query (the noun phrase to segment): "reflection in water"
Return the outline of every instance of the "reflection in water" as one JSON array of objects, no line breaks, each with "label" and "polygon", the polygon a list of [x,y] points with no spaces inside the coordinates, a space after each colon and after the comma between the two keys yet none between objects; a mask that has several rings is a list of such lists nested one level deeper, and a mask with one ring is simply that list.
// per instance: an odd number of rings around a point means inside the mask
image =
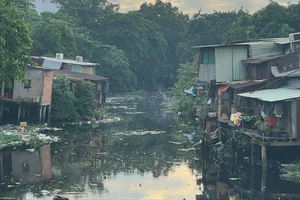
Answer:
[{"label": "reflection in water", "polygon": [[29,149],[21,151],[22,150],[12,151],[7,151],[1,152],[0,157],[1,171],[0,175],[2,182],[7,183],[20,183],[24,184],[29,183],[36,183],[42,181],[51,179],[52,175],[51,170],[51,156],[50,145],[46,145],[36,149],[38,150]]},{"label": "reflection in water", "polygon": [[204,194],[197,199],[214,199],[221,200],[225,199],[234,200],[241,200],[239,199],[248,200],[254,200],[263,199],[267,200],[272,199],[300,199],[300,194],[299,187],[300,185],[289,181],[282,180],[279,176],[280,175],[279,170],[277,167],[278,166],[270,168],[267,170],[263,170],[261,166],[257,165],[253,165],[244,163],[238,166],[238,168],[234,168],[227,163],[220,163],[216,164],[211,162],[207,165],[207,169],[203,169],[203,180]]},{"label": "reflection in water", "polygon": [[179,149],[192,147],[190,141],[182,134],[175,134],[171,126],[174,121],[174,115],[163,111],[164,105],[160,96],[151,94],[146,97],[124,96],[108,99],[106,113],[108,117],[121,119],[110,123],[102,123],[95,129],[90,126],[75,126],[65,127],[63,132],[48,132],[63,138],[60,142],[51,144],[51,163],[52,179],[38,184],[24,185],[14,188],[2,190],[0,197],[16,197],[23,200],[36,199],[49,199],[58,194],[66,196],[72,199],[168,199],[193,199],[202,193],[200,186],[196,184],[196,176],[200,175],[199,162],[194,151],[179,151]]}]

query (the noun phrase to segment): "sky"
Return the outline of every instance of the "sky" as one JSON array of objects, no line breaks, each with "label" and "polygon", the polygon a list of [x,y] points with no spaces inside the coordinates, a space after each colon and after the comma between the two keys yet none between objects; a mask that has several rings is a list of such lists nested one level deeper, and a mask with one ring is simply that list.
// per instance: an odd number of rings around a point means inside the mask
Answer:
[{"label": "sky", "polygon": [[[265,6],[269,3],[269,0],[169,0],[173,6],[178,6],[179,10],[186,14],[190,14],[191,15],[198,12],[200,9],[202,13],[212,13],[214,10],[219,11],[226,11],[243,8],[250,11],[250,13],[253,13],[261,8]],[[141,4],[145,2],[145,0],[107,0],[112,3],[120,4],[120,12],[125,12],[131,10],[138,10]],[[51,0],[36,0],[36,7],[39,12],[44,11],[56,11],[56,6],[50,3]],[[300,0],[277,0],[278,3],[282,5],[287,5],[288,2],[292,3],[296,3]],[[155,3],[155,0],[147,0],[147,3]]]}]

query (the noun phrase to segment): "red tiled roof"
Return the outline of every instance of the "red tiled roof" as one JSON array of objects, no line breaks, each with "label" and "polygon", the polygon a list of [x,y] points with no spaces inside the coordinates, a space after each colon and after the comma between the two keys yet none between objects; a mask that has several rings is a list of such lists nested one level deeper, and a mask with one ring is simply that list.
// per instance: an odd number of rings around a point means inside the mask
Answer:
[{"label": "red tiled roof", "polygon": [[98,81],[102,81],[109,80],[109,78],[103,77],[101,76],[88,74],[75,72],[64,70],[55,70],[54,73],[56,75],[66,75],[69,80],[76,81],[80,79],[89,80],[89,81],[93,81],[97,82]]}]

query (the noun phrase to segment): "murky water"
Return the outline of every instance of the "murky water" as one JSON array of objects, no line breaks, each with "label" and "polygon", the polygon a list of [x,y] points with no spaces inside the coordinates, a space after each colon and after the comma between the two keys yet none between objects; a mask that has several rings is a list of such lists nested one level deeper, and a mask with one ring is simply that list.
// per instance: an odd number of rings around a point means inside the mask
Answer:
[{"label": "murky water", "polygon": [[98,125],[76,125],[63,127],[64,131],[47,132],[61,137],[60,142],[44,146],[35,150],[23,148],[9,149],[0,152],[0,199],[15,199],[24,200],[43,199],[50,200],[56,195],[63,195],[72,200],[77,199],[143,199],[147,200],[172,199],[186,200],[195,199],[216,199],[221,200],[234,199],[300,199],[299,184],[279,179],[278,162],[270,163],[269,170],[263,171],[259,165],[251,165],[246,157],[241,163],[226,159],[221,162],[210,160],[203,165],[188,139],[183,133],[194,129],[187,126],[188,122],[179,124],[176,117],[166,109],[173,103],[166,96],[159,94],[149,94],[145,96],[124,94],[111,97],[108,100],[104,119]]},{"label": "murky water", "polygon": [[202,186],[196,181],[201,175],[199,160],[188,139],[174,127],[174,115],[166,110],[172,101],[159,94],[149,94],[145,96],[135,95],[121,95],[108,98],[105,117],[101,123],[96,126],[90,126],[77,125],[64,127],[64,131],[48,132],[60,136],[61,141],[38,149],[34,152],[18,149],[2,152],[2,179],[0,199],[20,199],[24,200],[37,199],[50,199],[57,194],[65,196],[71,199],[185,199],[196,199],[196,195],[202,195]]}]

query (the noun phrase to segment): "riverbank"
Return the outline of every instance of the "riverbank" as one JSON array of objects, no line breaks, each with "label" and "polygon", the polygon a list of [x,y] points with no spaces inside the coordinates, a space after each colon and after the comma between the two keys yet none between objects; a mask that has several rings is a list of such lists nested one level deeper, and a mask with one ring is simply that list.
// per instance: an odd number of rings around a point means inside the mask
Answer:
[{"label": "riverbank", "polygon": [[50,136],[42,133],[42,131],[47,129],[54,130],[62,130],[48,127],[24,126],[26,127],[17,126],[10,124],[6,124],[8,125],[4,125],[0,126],[0,150],[6,148],[11,147],[15,147],[19,146],[28,145],[34,148],[38,146],[39,146],[47,144],[54,142],[58,142],[59,138],[55,136]]}]

